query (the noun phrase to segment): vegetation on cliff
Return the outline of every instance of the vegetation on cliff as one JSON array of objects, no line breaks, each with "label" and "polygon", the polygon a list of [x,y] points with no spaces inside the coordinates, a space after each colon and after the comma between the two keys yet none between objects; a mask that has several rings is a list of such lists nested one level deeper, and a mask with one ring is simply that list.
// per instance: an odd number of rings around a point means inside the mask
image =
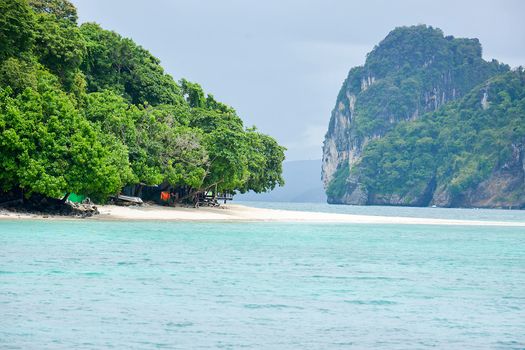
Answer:
[{"label": "vegetation on cliff", "polygon": [[362,182],[368,189],[371,194],[378,195],[396,194],[403,196],[408,195],[407,200],[411,199],[409,194],[420,195],[431,183],[435,187],[445,186],[453,196],[458,196],[475,187],[482,181],[488,178],[495,169],[499,169],[512,162],[514,148],[525,143],[525,73],[521,68],[495,77],[474,89],[462,99],[446,106],[433,113],[428,113],[417,121],[400,123],[383,138],[372,142],[364,149],[362,160],[351,170],[360,174]]},{"label": "vegetation on cliff", "polygon": [[283,183],[281,164],[284,158],[284,149],[272,138],[244,125],[233,108],[217,101],[197,84],[184,80],[177,82],[163,71],[158,59],[132,41],[92,23],[77,25],[76,8],[66,0],[0,0],[0,190],[22,189],[26,195],[37,194],[56,198],[70,192],[81,193],[102,201],[128,184],[158,185],[162,183],[188,188],[195,193],[217,185],[219,191],[267,191]]},{"label": "vegetation on cliff", "polygon": [[[482,59],[482,50],[478,39],[468,39],[445,36],[441,30],[429,26],[420,25],[416,26],[397,28],[388,34],[386,38],[367,55],[365,65],[351,69],[338,96],[338,101],[347,106],[354,105],[354,118],[352,126],[356,137],[363,138],[372,135],[381,135],[392,128],[396,122],[413,118],[427,111],[434,110],[443,104],[467,93],[475,86],[494,75],[508,70],[508,66],[502,65],[497,61],[487,62]],[[350,101],[351,96],[355,96],[355,103]]]},{"label": "vegetation on cliff", "polygon": [[[456,206],[467,205],[462,197],[516,157],[516,150],[525,144],[525,106],[523,98],[525,91],[524,76],[522,68],[511,71],[509,67],[496,61],[487,62],[482,59],[480,42],[476,39],[460,39],[443,35],[441,30],[422,25],[395,29],[367,55],[365,66],[353,68],[341,89],[327,135],[338,147],[335,153],[339,156],[353,154],[354,158],[349,161],[343,156],[327,187],[327,193],[333,202],[345,202],[356,190],[363,194],[356,204],[427,205],[435,203]],[[519,203],[523,194],[518,189],[498,195],[497,203]],[[345,130],[337,130],[337,118],[348,118]],[[442,203],[435,197],[445,192],[448,199]],[[488,200],[484,205],[493,206]]]}]

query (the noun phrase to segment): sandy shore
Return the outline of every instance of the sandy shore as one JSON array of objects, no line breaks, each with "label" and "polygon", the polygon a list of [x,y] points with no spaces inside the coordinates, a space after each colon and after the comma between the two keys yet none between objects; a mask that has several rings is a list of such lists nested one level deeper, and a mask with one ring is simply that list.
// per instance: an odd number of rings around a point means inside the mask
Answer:
[{"label": "sandy shore", "polygon": [[[265,209],[234,204],[215,208],[202,207],[197,209],[191,208],[175,208],[155,206],[137,207],[99,206],[100,215],[85,220],[117,220],[121,221],[138,220],[167,221],[227,222],[294,222],[317,223],[344,223],[367,224],[400,224],[423,225],[451,225],[474,226],[492,226],[525,227],[525,222],[474,221],[470,220],[457,220],[426,218],[398,217],[342,214],[283,210]],[[56,219],[73,220],[71,218],[0,212],[0,219]]]}]

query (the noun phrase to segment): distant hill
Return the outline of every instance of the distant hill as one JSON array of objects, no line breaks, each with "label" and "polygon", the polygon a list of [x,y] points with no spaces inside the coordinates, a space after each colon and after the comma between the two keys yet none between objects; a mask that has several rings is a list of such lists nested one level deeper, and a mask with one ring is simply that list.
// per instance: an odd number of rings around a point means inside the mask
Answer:
[{"label": "distant hill", "polygon": [[525,74],[522,68],[513,70],[495,60],[489,62],[482,59],[482,47],[478,40],[445,36],[441,30],[423,25],[396,28],[368,54],[364,65],[351,69],[338,96],[324,143],[323,158],[323,178],[330,203],[353,204],[461,207],[487,207],[524,208],[525,202]]},{"label": "distant hill", "polygon": [[302,160],[300,161],[289,161],[283,163],[283,176],[285,180],[285,186],[277,188],[270,192],[258,194],[251,192],[244,194],[235,195],[235,200],[246,201],[262,201],[285,202],[326,202],[326,197],[320,176],[321,160]]}]

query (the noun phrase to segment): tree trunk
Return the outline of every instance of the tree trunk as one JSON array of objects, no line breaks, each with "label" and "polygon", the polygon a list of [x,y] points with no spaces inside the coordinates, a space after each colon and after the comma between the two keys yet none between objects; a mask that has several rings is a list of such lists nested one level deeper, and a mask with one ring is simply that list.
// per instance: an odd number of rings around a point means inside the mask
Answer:
[{"label": "tree trunk", "polygon": [[65,194],[65,195],[61,200],[62,203],[66,203],[66,202],[68,199],[71,193],[72,192],[69,192]]}]

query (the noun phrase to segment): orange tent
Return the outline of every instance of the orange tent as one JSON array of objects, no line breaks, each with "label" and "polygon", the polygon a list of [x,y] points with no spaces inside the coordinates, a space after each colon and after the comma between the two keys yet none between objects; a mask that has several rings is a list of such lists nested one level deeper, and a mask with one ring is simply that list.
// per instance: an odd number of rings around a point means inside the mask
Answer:
[{"label": "orange tent", "polygon": [[170,197],[170,193],[166,191],[162,191],[160,195],[160,199],[163,201],[169,201]]}]

